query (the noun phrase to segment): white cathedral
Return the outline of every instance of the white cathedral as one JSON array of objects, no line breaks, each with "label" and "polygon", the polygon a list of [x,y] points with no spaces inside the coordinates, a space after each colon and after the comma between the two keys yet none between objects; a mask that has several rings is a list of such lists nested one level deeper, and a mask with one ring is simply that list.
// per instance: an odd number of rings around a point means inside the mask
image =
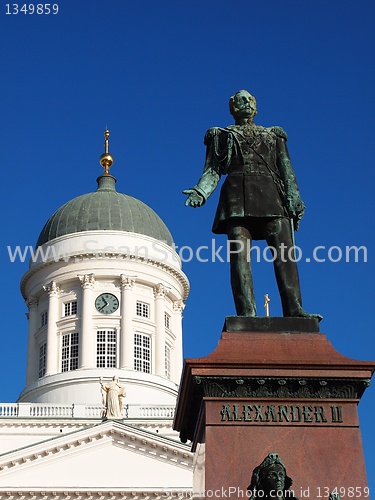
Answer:
[{"label": "white cathedral", "polygon": [[[188,445],[182,444],[172,426],[182,366],[182,313],[189,290],[189,283],[181,268],[181,262],[173,247],[172,235],[159,216],[140,200],[116,191],[114,178],[108,171],[114,160],[108,151],[109,132],[105,130],[105,151],[100,160],[105,172],[97,180],[97,190],[68,201],[48,219],[38,238],[39,256],[29,267],[21,282],[21,291],[28,307],[28,345],[26,385],[16,403],[0,405],[0,498],[11,500],[97,500],[173,498],[191,495],[193,480],[193,456]],[[100,378],[104,386],[116,376],[126,391],[119,418],[105,418],[106,405],[102,398]]]}]

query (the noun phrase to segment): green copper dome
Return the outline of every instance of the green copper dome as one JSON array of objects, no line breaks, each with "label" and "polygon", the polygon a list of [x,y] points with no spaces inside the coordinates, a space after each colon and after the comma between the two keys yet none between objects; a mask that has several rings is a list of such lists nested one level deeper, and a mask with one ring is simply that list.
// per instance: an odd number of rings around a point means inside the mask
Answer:
[{"label": "green copper dome", "polygon": [[171,245],[173,242],[171,234],[162,219],[149,207],[139,200],[116,191],[115,186],[116,179],[108,174],[101,176],[97,179],[98,185],[97,191],[79,196],[68,202],[58,209],[47,221],[39,236],[36,246],[40,246],[61,236],[87,231],[102,230],[110,230],[130,232],[146,235]]}]

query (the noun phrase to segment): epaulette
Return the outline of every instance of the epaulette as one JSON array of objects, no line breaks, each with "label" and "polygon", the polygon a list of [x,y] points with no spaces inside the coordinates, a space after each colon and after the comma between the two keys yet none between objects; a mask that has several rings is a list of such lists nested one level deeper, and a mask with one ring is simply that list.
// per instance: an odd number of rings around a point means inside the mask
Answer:
[{"label": "epaulette", "polygon": [[216,136],[218,136],[222,130],[222,128],[218,127],[213,127],[209,129],[208,129],[206,133],[205,138],[210,138]]},{"label": "epaulette", "polygon": [[271,132],[275,133],[275,135],[287,141],[288,137],[286,133],[283,128],[278,126],[273,126],[275,127],[271,127],[270,130]]},{"label": "epaulette", "polygon": [[219,136],[223,129],[219,127],[213,127],[209,129],[208,129],[205,135],[204,140],[204,144],[207,145],[212,139],[213,138]]}]

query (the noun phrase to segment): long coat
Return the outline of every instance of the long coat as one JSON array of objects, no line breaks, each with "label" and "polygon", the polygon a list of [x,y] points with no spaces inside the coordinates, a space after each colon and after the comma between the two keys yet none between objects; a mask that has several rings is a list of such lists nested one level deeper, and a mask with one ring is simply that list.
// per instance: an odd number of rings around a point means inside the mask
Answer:
[{"label": "long coat", "polygon": [[[242,126],[236,125],[223,128],[212,128],[207,131],[204,142],[207,148],[205,168],[201,177],[194,189],[203,196],[205,202],[219,183],[221,175],[228,174],[221,190],[219,202],[212,229],[215,234],[227,233],[226,224],[228,220],[238,217],[252,220],[254,228],[262,218],[289,217],[288,209],[291,203],[299,202],[303,206],[286,145],[287,136],[281,127],[266,128],[252,124]],[[253,239],[262,239],[261,234],[253,234]]]}]

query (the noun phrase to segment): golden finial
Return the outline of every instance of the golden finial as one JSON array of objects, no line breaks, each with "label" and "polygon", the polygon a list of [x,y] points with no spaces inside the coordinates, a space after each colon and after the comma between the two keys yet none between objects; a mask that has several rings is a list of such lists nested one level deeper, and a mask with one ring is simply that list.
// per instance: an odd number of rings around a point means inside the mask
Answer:
[{"label": "golden finial", "polygon": [[114,161],[113,157],[108,151],[109,147],[109,143],[108,139],[110,135],[110,133],[108,129],[107,128],[104,132],[105,141],[104,144],[105,148],[105,152],[101,155],[100,159],[100,163],[104,169],[104,175],[109,175],[109,169],[112,165]]},{"label": "golden finial", "polygon": [[265,311],[266,316],[269,317],[270,313],[269,315],[269,305],[270,299],[268,294],[265,294],[264,297],[265,301],[264,305]]}]

